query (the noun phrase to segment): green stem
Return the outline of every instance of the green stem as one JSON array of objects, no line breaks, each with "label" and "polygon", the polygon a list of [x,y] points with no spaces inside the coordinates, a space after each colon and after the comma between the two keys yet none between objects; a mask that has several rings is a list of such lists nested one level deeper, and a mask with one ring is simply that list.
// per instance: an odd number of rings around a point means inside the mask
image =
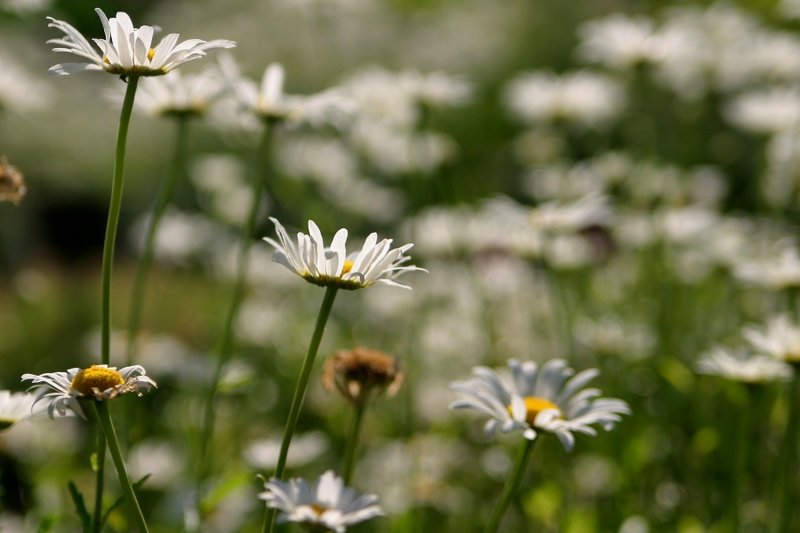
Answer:
[{"label": "green stem", "polygon": [[102,401],[94,401],[93,405],[107,442],[118,476],[122,488],[134,513],[140,533],[146,533],[149,531],[134,490],[127,473],[124,461],[106,402]]},{"label": "green stem", "polygon": [[137,86],[139,80],[138,76],[132,75],[128,77],[127,85],[120,116],[117,138],[110,204],[106,229],[102,262],[102,319],[101,360],[103,364],[109,364],[110,358],[110,321],[111,299],[111,277],[116,236],[121,208],[124,179],[124,162],[128,129]]},{"label": "green stem", "polygon": [[97,469],[96,476],[95,499],[93,526],[93,533],[100,533],[102,528],[103,514],[103,506],[102,502],[104,489],[104,468],[106,449],[106,442],[105,437],[102,431],[98,431],[97,440]]},{"label": "green stem", "polygon": [[144,245],[138,264],[133,287],[130,307],[127,346],[127,364],[132,365],[135,358],[137,336],[140,326],[146,281],[153,258],[155,237],[161,220],[171,199],[175,184],[179,176],[185,172],[188,137],[189,115],[182,114],[177,116],[175,144],[172,164],[159,190],[153,206],[146,233]]},{"label": "green stem", "polygon": [[[284,474],[289,448],[304,400],[308,382],[327,321],[335,299],[337,288],[333,286],[328,286],[319,313],[306,357],[303,362],[290,409],[281,444],[280,454],[272,477],[281,481]],[[275,510],[267,508],[262,527],[262,531],[274,531],[276,514]]]},{"label": "green stem", "polygon": [[354,410],[346,450],[342,476],[345,485],[349,485],[355,465],[355,458],[358,445],[361,425],[366,408],[367,402],[367,398],[354,404]]},{"label": "green stem", "polygon": [[792,481],[796,478],[793,474],[796,464],[796,453],[798,441],[797,437],[798,429],[798,403],[800,403],[800,378],[797,373],[800,369],[800,365],[793,365],[795,374],[792,380],[789,393],[788,418],[782,455],[781,467],[779,472],[781,496],[779,500],[781,507],[780,519],[776,531],[780,533],[786,533],[791,530],[791,524],[792,508],[795,503],[792,497]]},{"label": "green stem", "polygon": [[225,320],[214,372],[206,401],[202,431],[198,483],[202,481],[210,470],[212,442],[215,419],[215,402],[224,365],[230,360],[233,347],[234,323],[244,295],[251,247],[266,180],[262,173],[262,169],[266,164],[272,128],[266,125],[257,150],[255,166],[252,177],[252,196],[246,221],[242,228],[237,260],[237,272],[232,295]]},{"label": "green stem", "polygon": [[734,532],[739,531],[740,508],[742,497],[743,482],[747,471],[749,450],[752,438],[750,434],[752,411],[751,404],[754,400],[754,385],[745,384],[745,396],[743,404],[739,406],[738,434],[734,443],[735,449],[735,471],[731,488],[730,505],[730,518],[731,526],[730,531]]},{"label": "green stem", "polygon": [[536,440],[525,439],[525,443],[518,455],[516,463],[511,477],[508,481],[498,502],[491,516],[484,529],[484,533],[495,533],[498,529],[501,521],[513,497],[516,493],[521,481]]}]

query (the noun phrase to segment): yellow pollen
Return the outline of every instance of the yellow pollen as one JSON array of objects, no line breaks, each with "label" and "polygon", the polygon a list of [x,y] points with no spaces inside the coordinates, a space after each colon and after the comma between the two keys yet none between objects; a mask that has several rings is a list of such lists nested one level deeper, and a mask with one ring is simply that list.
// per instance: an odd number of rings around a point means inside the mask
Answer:
[{"label": "yellow pollen", "polygon": [[341,274],[343,275],[348,273],[352,270],[354,263],[351,259],[346,259],[342,268],[342,270]]},{"label": "yellow pollen", "polygon": [[[528,396],[523,398],[526,409],[526,422],[533,427],[535,420],[539,413],[545,410],[555,410],[559,412],[559,416],[561,416],[561,412],[558,406],[549,400],[540,397],[532,396]],[[507,408],[510,414],[512,410],[510,404]]]},{"label": "yellow pollen", "polygon": [[316,504],[310,504],[309,506],[318,517],[328,510],[328,508],[319,504],[314,503]]},{"label": "yellow pollen", "polygon": [[90,368],[80,370],[73,379],[70,387],[84,395],[93,395],[93,388],[102,391],[124,384],[124,380],[121,374],[117,371],[113,369],[93,364]]},{"label": "yellow pollen", "polygon": [[110,60],[109,60],[108,56],[104,55],[102,59],[103,63],[108,64],[110,64]]},{"label": "yellow pollen", "polygon": [[150,48],[147,53],[147,57],[151,62],[155,54],[155,50],[154,48]]}]

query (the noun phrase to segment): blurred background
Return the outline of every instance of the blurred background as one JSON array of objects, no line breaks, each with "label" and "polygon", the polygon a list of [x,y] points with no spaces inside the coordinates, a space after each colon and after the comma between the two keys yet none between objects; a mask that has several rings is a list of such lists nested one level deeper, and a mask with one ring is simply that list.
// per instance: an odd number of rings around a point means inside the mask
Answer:
[{"label": "blurred background", "polygon": [[[796,228],[800,187],[800,1],[752,0],[739,2],[402,0],[146,0],[94,3],[81,0],[0,0],[0,155],[24,175],[28,194],[17,204],[0,202],[0,387],[24,391],[18,376],[87,365],[99,359],[100,265],[123,82],[102,72],[48,77],[47,68],[70,58],[49,50],[46,15],[69,22],[87,36],[103,36],[94,7],[191,38],[235,40],[231,54],[244,75],[258,82],[268,63],[283,63],[288,94],[307,95],[333,88],[351,104],[339,120],[287,125],[274,134],[257,237],[275,235],[268,214],[301,231],[312,218],[327,237],[346,226],[354,248],[371,231],[415,245],[412,262],[431,271],[405,277],[413,292],[380,286],[339,296],[319,357],[362,344],[400,357],[408,376],[401,394],[369,407],[355,485],[378,494],[388,515],[355,531],[472,531],[485,517],[510,468],[518,440],[483,438],[477,417],[448,411],[450,381],[467,378],[473,365],[501,366],[511,357],[541,361],[563,356],[576,368],[600,367],[596,387],[631,404],[634,413],[613,432],[579,440],[571,455],[549,438],[537,447],[529,481],[509,515],[506,531],[727,532],[729,473],[739,413],[750,409],[755,446],[742,508],[743,531],[767,531],[787,402],[782,385],[747,388],[696,373],[697,358],[714,346],[742,344],[741,328],[779,312],[795,313]],[[272,248],[260,242],[253,247],[245,301],[237,319],[235,356],[225,370],[212,463],[201,511],[191,508],[202,406],[234,280],[236,244],[247,205],[256,139],[223,91],[191,125],[188,161],[159,234],[145,302],[139,361],[159,383],[159,391],[141,399],[125,398],[132,471],[153,474],[142,492],[153,530],[258,531],[262,509],[255,472],[271,473],[293,385],[323,293],[270,261]],[[0,435],[0,529],[30,531],[49,523],[54,531],[78,530],[65,484],[71,479],[91,498],[90,431],[78,420],[21,423]],[[131,289],[146,216],[172,159],[176,121],[145,105],[136,108],[128,142],[125,191],[113,282],[113,325],[123,344]],[[313,380],[290,472],[313,477],[338,464],[350,412]],[[184,74],[217,67],[224,54],[216,53],[179,69]],[[110,527],[125,532],[125,514],[114,513]],[[125,364],[120,346],[111,361]]]}]

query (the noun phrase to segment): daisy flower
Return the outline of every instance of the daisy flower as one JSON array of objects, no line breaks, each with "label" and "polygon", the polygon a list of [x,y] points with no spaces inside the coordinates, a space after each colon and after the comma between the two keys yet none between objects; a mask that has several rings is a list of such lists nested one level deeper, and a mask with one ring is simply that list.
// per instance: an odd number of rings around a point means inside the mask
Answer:
[{"label": "daisy flower", "polygon": [[757,327],[747,327],[743,332],[744,337],[755,349],[775,358],[793,365],[800,365],[800,326],[792,322],[787,315],[779,315],[771,318],[763,328]]},{"label": "daisy flower", "polygon": [[715,375],[736,381],[754,384],[789,380],[792,376],[792,371],[790,366],[783,362],[770,356],[761,354],[755,355],[749,355],[744,351],[733,352],[719,347],[703,355],[697,365],[697,372],[704,374]]},{"label": "daisy flower", "polygon": [[395,277],[410,271],[426,271],[418,267],[406,264],[410,258],[404,254],[414,245],[410,243],[397,248],[391,248],[392,239],[382,239],[379,243],[376,232],[368,236],[359,252],[348,255],[345,246],[348,233],[343,227],[334,236],[330,247],[325,247],[319,227],[310,219],[308,223],[309,234],[298,232],[296,241],[292,240],[277,219],[271,217],[280,243],[268,237],[263,239],[276,249],[272,259],[315,285],[353,290],[379,283],[409,289],[410,287],[394,281]]},{"label": "daisy flower", "polygon": [[624,401],[612,398],[598,398],[600,391],[593,388],[583,388],[600,373],[595,369],[588,369],[576,374],[563,359],[553,359],[540,366],[534,362],[522,362],[512,359],[507,362],[513,378],[511,386],[492,369],[480,366],[473,369],[474,377],[468,380],[453,382],[450,388],[465,397],[450,404],[450,408],[477,410],[491,417],[485,426],[486,435],[493,435],[498,428],[503,432],[522,431],[525,438],[531,440],[536,439],[538,429],[554,433],[569,452],[574,444],[574,432],[595,436],[597,431],[590,425],[599,424],[608,431],[621,419],[619,415],[632,413]]},{"label": "daisy flower", "polygon": [[190,74],[182,77],[179,70],[169,76],[152,78],[143,81],[139,88],[136,103],[137,107],[149,114],[155,116],[202,116],[207,112],[216,99],[227,89],[220,73],[217,69],[211,68],[196,74]]},{"label": "daisy flower", "polygon": [[237,46],[235,42],[221,39],[209,41],[191,39],[178,43],[179,35],[174,33],[166,35],[157,45],[151,46],[156,29],[151,26],[134,27],[130,18],[125,12],[119,12],[110,20],[99,7],[96,11],[104,28],[105,38],[94,38],[94,47],[77,29],[67,22],[48,17],[49,27],[58,29],[65,34],[63,38],[49,40],[48,44],[54,45],[53,51],[69,53],[89,61],[87,62],[58,64],[50,68],[51,72],[61,75],[66,75],[86,70],[103,70],[116,75],[160,76],[183,64],[204,57],[207,51],[218,48],[230,48]]},{"label": "daisy flower", "polygon": [[348,526],[385,514],[377,504],[377,496],[370,494],[359,494],[353,489],[345,486],[342,479],[329,470],[310,486],[305,480],[298,478],[283,482],[274,478],[265,484],[266,491],[259,494],[259,498],[265,500],[268,507],[278,509],[281,513],[278,518],[279,523],[293,522],[341,533],[345,532]]},{"label": "daisy flower", "polygon": [[123,394],[134,392],[140,396],[145,392],[157,387],[155,381],[145,375],[147,371],[141,366],[137,365],[125,367],[119,370],[105,365],[93,365],[85,369],[73,368],[63,372],[52,372],[39,375],[25,373],[22,377],[22,381],[32,381],[33,385],[53,392],[47,392],[36,401],[47,400],[49,403],[47,411],[51,419],[56,414],[66,417],[68,408],[85,419],[79,400],[86,398],[102,401],[112,399]]},{"label": "daisy flower", "polygon": [[0,392],[0,430],[5,429],[20,421],[28,418],[34,415],[34,405],[37,400],[37,396],[29,393],[12,392],[4,390]]}]

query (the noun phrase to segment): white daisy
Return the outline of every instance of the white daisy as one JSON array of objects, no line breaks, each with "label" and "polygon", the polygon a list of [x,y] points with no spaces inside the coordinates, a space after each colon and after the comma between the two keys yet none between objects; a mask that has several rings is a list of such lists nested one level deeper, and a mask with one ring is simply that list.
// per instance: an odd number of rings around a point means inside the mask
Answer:
[{"label": "white daisy", "polygon": [[211,68],[196,74],[190,74],[182,77],[179,70],[167,77],[148,78],[141,83],[135,104],[146,113],[156,116],[177,115],[188,115],[201,116],[205,114],[216,99],[225,91],[226,87],[221,75],[217,69]]},{"label": "white daisy", "polygon": [[18,421],[26,419],[35,414],[34,407],[38,397],[34,394],[17,392],[12,392],[4,390],[0,392],[0,430],[8,428]]},{"label": "white daisy", "polygon": [[145,375],[145,369],[138,365],[125,367],[119,370],[105,365],[93,365],[85,369],[73,368],[63,372],[52,372],[39,375],[31,374],[23,374],[22,381],[30,380],[38,388],[53,390],[43,395],[36,401],[48,399],[48,415],[53,419],[55,413],[65,417],[69,409],[86,419],[79,402],[80,398],[90,398],[99,401],[111,399],[123,394],[134,392],[140,396],[145,392],[157,387],[155,381]]},{"label": "white daisy", "polygon": [[268,507],[278,509],[281,513],[278,518],[279,523],[295,522],[314,527],[322,527],[337,533],[345,532],[348,526],[385,514],[377,504],[377,496],[370,494],[359,494],[353,489],[345,486],[342,479],[329,470],[310,486],[305,480],[298,478],[285,482],[275,479],[265,483],[266,491],[259,494],[259,498],[265,500]]},{"label": "white daisy", "polygon": [[368,236],[359,252],[348,255],[345,246],[348,234],[347,229],[341,228],[334,236],[329,248],[325,246],[318,226],[312,220],[308,222],[309,234],[298,232],[296,242],[291,239],[284,228],[276,219],[271,217],[280,242],[267,238],[263,239],[276,249],[272,259],[315,285],[332,286],[349,290],[353,290],[379,283],[409,289],[411,287],[396,282],[393,278],[409,271],[426,271],[418,267],[404,264],[411,258],[403,254],[414,245],[410,243],[397,248],[391,248],[392,239],[382,239],[379,243],[376,232]]},{"label": "white daisy", "polygon": [[717,347],[702,356],[697,365],[697,372],[704,374],[717,375],[725,378],[746,383],[763,383],[789,380],[792,376],[792,368],[785,363],[770,356],[761,354],[750,355],[743,351],[732,352],[723,348]]},{"label": "white daisy", "polygon": [[485,426],[486,435],[493,435],[498,428],[503,432],[521,430],[525,438],[532,440],[536,438],[538,429],[555,433],[567,451],[572,449],[575,440],[572,431],[595,436],[597,431],[590,425],[599,423],[607,432],[621,419],[620,415],[631,413],[629,406],[622,400],[611,398],[598,398],[601,392],[595,388],[582,388],[600,373],[595,369],[589,369],[576,374],[562,359],[553,359],[540,366],[533,361],[521,362],[512,358],[508,363],[513,379],[513,385],[509,385],[492,369],[480,366],[473,369],[474,377],[466,381],[459,381],[451,383],[451,389],[466,396],[450,404],[451,409],[469,408],[482,412],[491,417]]},{"label": "white daisy", "polygon": [[100,18],[104,29],[105,39],[93,38],[96,48],[75,28],[67,22],[48,17],[50,27],[58,29],[65,34],[63,38],[49,40],[48,44],[55,45],[54,51],[70,53],[88,60],[88,62],[58,64],[48,69],[56,74],[65,75],[86,70],[101,70],[120,75],[155,76],[162,75],[183,64],[205,56],[207,51],[218,48],[230,48],[237,46],[235,42],[221,39],[209,41],[191,39],[178,43],[179,34],[168,34],[155,47],[151,46],[155,30],[153,26],[143,26],[135,29],[129,16],[123,12],[119,12],[109,20],[101,9],[97,8],[96,12]]},{"label": "white daisy", "polygon": [[746,339],[755,349],[775,358],[794,365],[800,365],[800,325],[793,323],[787,315],[779,315],[769,319],[765,327],[749,327],[744,329],[743,334]]}]

